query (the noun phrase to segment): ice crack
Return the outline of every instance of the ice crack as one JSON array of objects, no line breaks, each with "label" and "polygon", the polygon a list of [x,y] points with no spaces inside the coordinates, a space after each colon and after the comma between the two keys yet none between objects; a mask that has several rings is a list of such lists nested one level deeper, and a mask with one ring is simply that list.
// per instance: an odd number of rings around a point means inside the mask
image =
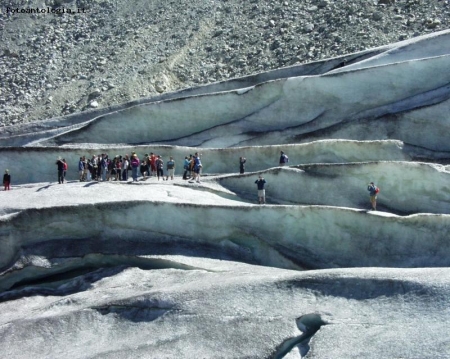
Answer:
[{"label": "ice crack", "polygon": [[299,347],[300,354],[302,358],[306,356],[310,348],[309,343],[310,340],[321,327],[323,325],[328,324],[324,322],[319,314],[312,313],[304,315],[296,319],[297,325],[299,329],[304,333],[299,336],[287,339],[283,343],[277,347],[276,351],[272,357],[274,359],[280,359],[285,357],[295,346]]}]

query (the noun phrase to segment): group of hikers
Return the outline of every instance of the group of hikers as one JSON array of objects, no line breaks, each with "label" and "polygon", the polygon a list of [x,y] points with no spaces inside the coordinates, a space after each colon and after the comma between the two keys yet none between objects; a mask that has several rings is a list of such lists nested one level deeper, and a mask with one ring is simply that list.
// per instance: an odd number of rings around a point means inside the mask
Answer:
[{"label": "group of hikers", "polygon": [[[140,172],[143,181],[153,176],[166,181],[174,179],[175,165],[175,161],[171,155],[165,165],[166,175],[164,179],[164,161],[161,156],[153,153],[147,154],[140,160],[136,153],[132,152],[130,157],[127,153],[125,156],[118,155],[113,158],[109,158],[108,154],[104,153],[99,155],[94,155],[89,159],[84,156],[80,157],[78,164],[79,179],[81,182],[90,180],[99,181],[128,181],[128,172],[131,171],[131,175],[133,182],[138,181],[138,172]],[[193,155],[186,156],[183,163],[183,180],[195,181],[199,183],[202,169],[201,156],[197,152]],[[266,180],[260,174],[258,178],[255,182],[258,192],[258,204],[266,204],[265,191]],[[56,163],[58,171],[58,183],[61,184],[65,182],[66,173],[68,169],[68,165],[65,159],[59,157]],[[379,189],[373,182],[369,182],[368,188],[372,210],[376,210],[376,200]],[[3,179],[4,190],[10,190],[11,176],[8,169],[5,172]],[[279,166],[285,166],[289,161],[288,157],[282,150],[280,153]],[[239,173],[244,175],[245,169],[246,158],[241,156],[239,159]]]},{"label": "group of hikers", "polygon": [[[174,180],[175,162],[171,155],[165,165],[162,157],[153,153],[147,154],[140,160],[136,153],[132,152],[130,156],[127,154],[123,156],[118,155],[111,159],[106,153],[99,155],[93,155],[92,158],[80,157],[78,164],[79,180],[84,181],[94,180],[95,181],[128,181],[129,177],[129,171],[131,171],[131,177],[133,182],[138,181],[138,173],[140,173],[142,180],[146,180],[151,177],[156,177],[163,180]],[[183,165],[184,171],[183,180],[193,180],[200,182],[201,171],[202,166],[200,154],[196,153],[194,155],[186,156]],[[166,169],[166,175],[164,179],[164,169]]]}]

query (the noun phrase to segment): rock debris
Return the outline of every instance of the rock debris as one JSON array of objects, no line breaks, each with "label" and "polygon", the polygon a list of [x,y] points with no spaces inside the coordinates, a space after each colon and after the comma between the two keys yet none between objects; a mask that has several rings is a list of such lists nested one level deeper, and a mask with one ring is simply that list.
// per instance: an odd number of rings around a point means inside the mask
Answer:
[{"label": "rock debris", "polygon": [[[358,0],[349,2],[333,0],[296,0],[288,1],[250,0],[245,2],[238,0],[175,0],[161,1],[137,0],[132,2],[124,0],[0,0],[0,127],[66,115],[94,107],[105,107],[140,98],[297,64],[333,57],[383,45],[448,28],[450,11],[448,1],[434,0]],[[42,13],[29,13],[31,9],[38,9]]]}]

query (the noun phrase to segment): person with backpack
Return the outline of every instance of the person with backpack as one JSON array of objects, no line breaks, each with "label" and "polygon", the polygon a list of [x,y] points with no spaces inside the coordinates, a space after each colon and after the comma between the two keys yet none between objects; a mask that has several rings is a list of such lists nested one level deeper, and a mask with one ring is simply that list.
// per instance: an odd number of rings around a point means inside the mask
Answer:
[{"label": "person with backpack", "polygon": [[172,156],[170,156],[169,160],[166,165],[167,171],[166,179],[167,181],[170,175],[171,179],[172,180],[174,179],[175,161],[174,161]]},{"label": "person with backpack", "polygon": [[376,203],[377,195],[379,192],[379,188],[376,186],[375,186],[374,182],[370,182],[368,186],[368,189],[370,197],[370,201],[372,206],[372,210],[376,211]]},{"label": "person with backpack", "polygon": [[193,180],[195,181],[195,179],[197,183],[201,183],[200,179],[202,168],[201,158],[199,154],[196,152],[194,155],[194,169],[193,167],[194,172],[194,176]]},{"label": "person with backpack", "polygon": [[288,163],[289,159],[287,155],[282,151],[281,151],[280,155],[279,166],[283,166]]},{"label": "person with backpack", "polygon": [[258,193],[258,198],[259,204],[265,204],[265,186],[266,182],[262,175],[259,175],[258,179],[255,182],[256,185],[257,183]]},{"label": "person with backpack", "polygon": [[64,163],[60,157],[59,157],[56,162],[57,167],[58,171],[58,183],[60,184],[64,183]]}]

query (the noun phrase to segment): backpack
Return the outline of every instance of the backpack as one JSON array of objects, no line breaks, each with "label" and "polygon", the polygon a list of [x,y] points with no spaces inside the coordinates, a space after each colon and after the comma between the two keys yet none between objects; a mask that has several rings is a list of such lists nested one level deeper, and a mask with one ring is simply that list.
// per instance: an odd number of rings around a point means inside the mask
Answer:
[{"label": "backpack", "polygon": [[285,163],[288,163],[289,161],[289,159],[287,155],[283,155],[285,156]]},{"label": "backpack", "polygon": [[376,187],[375,192],[377,195],[380,191],[379,187]]}]

